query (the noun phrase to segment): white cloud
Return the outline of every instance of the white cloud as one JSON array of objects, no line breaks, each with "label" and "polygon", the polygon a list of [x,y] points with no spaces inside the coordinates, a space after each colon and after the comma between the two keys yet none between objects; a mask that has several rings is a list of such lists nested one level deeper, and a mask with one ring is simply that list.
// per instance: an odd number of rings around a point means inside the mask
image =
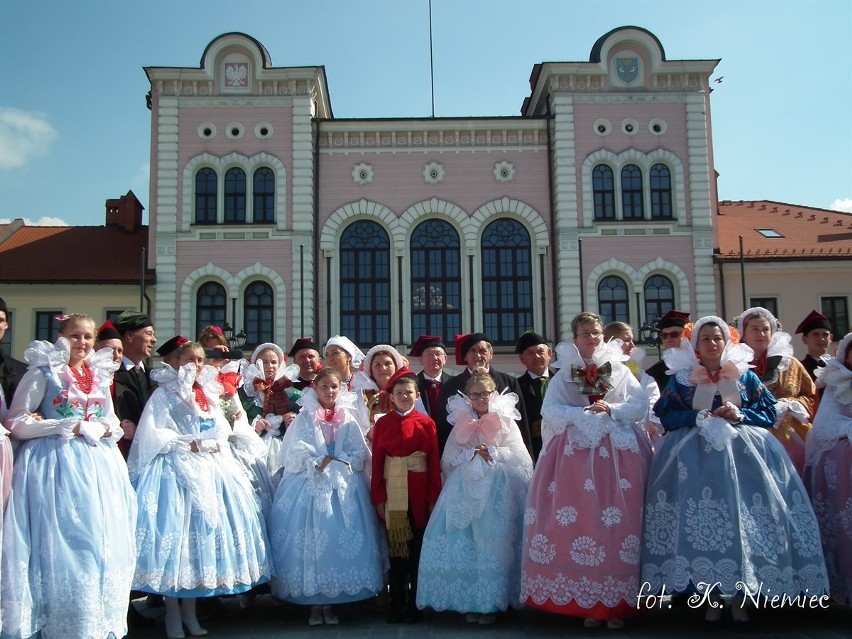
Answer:
[{"label": "white cloud", "polygon": [[0,107],[0,168],[18,168],[25,165],[32,157],[48,153],[57,133],[44,114],[24,111],[16,108]]},{"label": "white cloud", "polygon": [[143,188],[147,189],[149,185],[150,171],[150,163],[146,163],[141,166],[136,174],[132,179],[131,182],[137,189]]},{"label": "white cloud", "polygon": [[852,213],[852,198],[840,198],[835,200],[830,207],[831,210],[840,211],[850,213]]},{"label": "white cloud", "polygon": [[[37,220],[33,220],[29,218],[23,218],[25,225],[30,226],[70,226],[67,222],[60,218],[44,216]],[[0,224],[9,224],[14,220],[7,218],[0,218]]]}]

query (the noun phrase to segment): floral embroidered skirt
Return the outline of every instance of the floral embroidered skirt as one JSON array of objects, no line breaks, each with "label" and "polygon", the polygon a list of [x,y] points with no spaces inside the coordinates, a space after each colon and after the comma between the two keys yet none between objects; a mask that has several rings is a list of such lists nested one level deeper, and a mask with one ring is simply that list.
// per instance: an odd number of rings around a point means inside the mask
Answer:
[{"label": "floral embroidered skirt", "polygon": [[806,467],[804,481],[809,492],[819,525],[830,585],[830,595],[838,602],[848,604],[852,603],[852,443],[847,437],[840,440],[829,450],[820,455],[813,466]]},{"label": "floral embroidered skirt", "polygon": [[646,593],[655,594],[665,588],[666,594],[701,591],[711,588],[720,595],[752,594],[797,596],[800,592],[818,596],[829,590],[817,522],[805,489],[786,451],[769,430],[740,424],[733,438],[719,451],[709,445],[696,428],[683,428],[667,434],[653,462],[648,486],[642,554],[642,580],[647,584]]},{"label": "floral embroidered skirt", "polygon": [[638,452],[614,447],[609,436],[605,436],[597,447],[580,449],[568,445],[569,428],[549,441],[538,461],[528,496],[524,521],[525,525],[521,590],[521,601],[532,607],[562,614],[601,619],[624,618],[634,613],[639,585],[639,561],[642,524],[642,507],[652,451],[646,437],[638,437]]}]

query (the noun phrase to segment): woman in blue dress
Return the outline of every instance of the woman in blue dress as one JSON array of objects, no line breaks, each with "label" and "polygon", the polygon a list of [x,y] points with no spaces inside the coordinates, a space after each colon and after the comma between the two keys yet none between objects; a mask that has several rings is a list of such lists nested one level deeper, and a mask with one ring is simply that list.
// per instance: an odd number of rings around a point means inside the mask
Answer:
[{"label": "woman in blue dress", "polygon": [[19,444],[14,465],[11,494],[4,523],[2,566],[2,628],[4,636],[28,637],[41,631],[41,637],[123,637],[127,632],[127,609],[135,561],[135,496],[127,476],[127,468],[115,442],[124,435],[113,409],[109,388],[117,364],[112,361],[112,349],[94,352],[95,322],[88,316],[75,314],[61,318],[57,345],[42,341],[33,342],[24,355],[30,365],[14,396],[6,424]]},{"label": "woman in blue dress", "polygon": [[498,394],[491,375],[474,374],[465,384],[466,396],[458,395],[448,401],[448,420],[453,426],[442,457],[442,468],[446,479],[424,535],[418,574],[417,604],[420,609],[428,606],[438,611],[451,610],[466,613],[467,622],[489,625],[495,622],[495,613],[504,611],[510,606],[519,608],[524,505],[534,466],[516,422],[521,417],[516,407],[518,399],[514,393]]},{"label": "woman in blue dress", "polygon": [[776,421],[775,400],[748,366],[754,355],[748,345],[732,343],[730,329],[722,319],[711,315],[696,322],[688,342],[685,338],[680,349],[668,349],[663,356],[669,369],[675,371],[654,409],[667,433],[652,463],[647,491],[642,554],[642,594],[697,592],[691,603],[707,603],[705,622],[710,629],[722,625],[720,597],[732,598],[730,609],[736,626],[748,624],[746,602],[764,602],[763,596],[818,596],[828,591],[828,584],[816,519],[802,483],[781,443],[768,431]]},{"label": "woman in blue dress", "polygon": [[370,599],[383,589],[383,555],[380,545],[380,532],[375,511],[371,504],[365,470],[369,467],[371,456],[355,416],[354,394],[341,392],[341,375],[328,367],[320,371],[310,389],[306,389],[301,400],[302,409],[287,431],[283,447],[283,477],[278,487],[269,522],[276,575],[271,588],[276,597],[293,603],[312,606],[308,623],[312,625],[335,625],[339,621],[331,605]]},{"label": "woman in blue dress", "polygon": [[271,570],[266,530],[258,501],[247,477],[231,454],[227,439],[232,430],[219,405],[220,386],[215,368],[204,366],[204,349],[198,344],[190,341],[179,348],[176,370],[168,366],[151,372],[159,386],[150,398],[140,419],[128,461],[131,480],[137,489],[138,521],[136,532],[138,556],[133,588],[145,592],[165,595],[166,632],[169,639],[184,638],[183,625],[194,636],[208,634],[199,624],[195,612],[195,598],[244,592],[268,580]]}]

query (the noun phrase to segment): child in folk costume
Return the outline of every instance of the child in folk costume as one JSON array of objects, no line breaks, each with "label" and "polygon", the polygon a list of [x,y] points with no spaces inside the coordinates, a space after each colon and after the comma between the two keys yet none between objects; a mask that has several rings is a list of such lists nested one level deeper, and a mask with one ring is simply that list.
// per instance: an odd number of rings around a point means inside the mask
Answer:
[{"label": "child in folk costume", "polygon": [[523,515],[527,489],[533,470],[533,463],[516,423],[520,418],[514,393],[497,394],[495,380],[489,375],[474,374],[465,385],[466,396],[458,395],[449,400],[448,420],[453,426],[441,461],[446,480],[425,532],[419,568],[417,602],[418,608],[431,607],[436,610],[453,610],[466,613],[467,622],[485,625],[495,622],[495,612],[505,611],[509,606],[520,607],[520,561],[523,538]]},{"label": "child in folk costume", "polygon": [[287,431],[284,444],[283,473],[269,521],[277,577],[272,584],[273,594],[280,599],[313,607],[308,621],[310,625],[336,625],[339,621],[331,605],[360,601],[375,596],[384,586],[379,526],[371,504],[365,472],[370,462],[370,454],[360,428],[354,417],[354,394],[341,392],[341,375],[333,369],[324,368],[317,374],[312,386],[302,394],[302,409]]},{"label": "child in folk costume", "polygon": [[825,389],[812,428],[806,441],[806,462],[804,481],[810,495],[819,524],[830,585],[830,594],[835,601],[848,604],[852,603],[852,513],[852,332],[840,341],[835,358],[828,361],[825,367],[817,368],[817,387]]},{"label": "child in folk costume", "polygon": [[59,338],[55,345],[42,341],[32,342],[24,357],[30,364],[15,393],[5,423],[20,445],[16,452],[10,499],[7,504],[4,524],[2,563],[2,628],[5,636],[92,637],[124,636],[127,631],[127,608],[136,557],[135,530],[135,498],[117,442],[124,435],[114,411],[109,389],[117,365],[109,348],[94,352],[95,324],[87,315],[60,316]]},{"label": "child in folk costume", "polygon": [[146,406],[137,429],[128,463],[131,479],[136,487],[138,504],[137,542],[138,548],[134,590],[165,595],[167,637],[171,639],[184,637],[184,625],[192,636],[208,634],[199,624],[195,612],[195,600],[199,597],[241,593],[269,579],[271,568],[265,524],[250,482],[230,453],[228,442],[231,429],[218,404],[222,388],[217,382],[215,369],[204,365],[204,351],[198,343],[189,342],[178,349],[177,370],[168,366],[152,373],[159,385]]},{"label": "child in folk costume", "polygon": [[393,623],[420,621],[421,616],[416,606],[418,569],[423,536],[431,511],[438,498],[441,488],[440,464],[436,425],[431,418],[415,409],[418,395],[415,373],[403,367],[387,383],[386,390],[395,408],[378,420],[373,431],[373,454],[371,484],[372,502],[387,528],[390,554],[389,588],[390,606],[387,621]]},{"label": "child in folk costume", "polygon": [[293,386],[293,380],[298,377],[298,369],[295,365],[286,367],[286,358],[281,348],[272,343],[262,343],[254,350],[244,374],[243,392],[247,399],[244,403],[250,423],[268,445],[267,469],[275,484],[280,477],[282,446],[284,433],[299,411],[298,401],[302,393]]},{"label": "child in folk costume", "polygon": [[648,411],[647,397],[634,375],[622,364],[627,359],[617,338],[604,344],[602,319],[593,313],[582,313],[572,320],[573,343],[562,342],[556,349],[561,370],[551,380],[542,408],[543,449],[537,463],[526,507],[521,599],[528,605],[556,613],[584,617],[586,627],[595,627],[605,620],[610,628],[622,628],[624,619],[635,611],[635,597],[639,589],[639,557],[645,487],[652,452],[642,421]]}]

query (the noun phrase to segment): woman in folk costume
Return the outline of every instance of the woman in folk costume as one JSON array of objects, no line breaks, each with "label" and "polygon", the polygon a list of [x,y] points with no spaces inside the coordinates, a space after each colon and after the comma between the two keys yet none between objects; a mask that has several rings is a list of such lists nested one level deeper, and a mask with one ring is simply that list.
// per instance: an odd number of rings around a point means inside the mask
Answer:
[{"label": "woman in folk costume", "polygon": [[804,470],[805,442],[816,407],[816,388],[810,376],[799,360],[795,358],[789,334],[779,330],[778,321],[766,308],[755,307],[746,310],[737,319],[737,329],[742,341],[754,351],[752,370],[777,400],[776,408],[777,418],[772,432],[787,451],[799,475]]},{"label": "woman in folk costume", "polygon": [[852,604],[852,332],[841,340],[834,359],[829,360],[825,368],[817,368],[817,386],[825,390],[806,443],[806,462],[804,481],[808,489],[819,524],[830,584],[830,594],[837,602]]},{"label": "woman in folk costume", "polygon": [[325,346],[325,366],[335,370],[341,375],[341,392],[352,392],[352,384],[355,371],[357,371],[365,357],[364,353],[346,336],[336,335],[329,339]]},{"label": "woman in folk costume", "polygon": [[682,339],[682,349],[668,349],[664,355],[667,366],[676,373],[654,408],[667,432],[652,464],[647,493],[642,554],[642,580],[648,594],[701,592],[711,599],[704,618],[708,628],[718,628],[722,622],[718,597],[733,597],[731,609],[735,623],[741,627],[749,623],[743,594],[756,594],[762,585],[764,594],[795,597],[801,593],[817,596],[827,591],[827,580],[816,520],[804,487],[788,456],[770,430],[776,420],[775,399],[748,367],[754,353],[747,345],[733,343],[728,325],[719,317],[706,316],[695,323],[690,340]]},{"label": "woman in folk costume", "polygon": [[266,443],[268,450],[266,463],[269,474],[276,486],[280,476],[283,437],[287,427],[291,424],[299,410],[298,401],[302,392],[293,387],[293,380],[298,378],[298,366],[286,366],[286,358],[281,348],[272,343],[264,343],[257,346],[249,360],[250,364],[245,370],[242,389],[247,398],[253,399],[244,403],[250,423]]},{"label": "woman in folk costume", "polygon": [[647,475],[652,453],[649,438],[641,423],[647,412],[647,398],[635,376],[626,368],[620,339],[604,343],[601,317],[583,312],[572,320],[573,343],[564,342],[556,348],[560,370],[551,381],[542,407],[542,435],[544,444],[528,494],[525,523],[521,600],[528,605],[556,613],[584,617],[586,627],[595,627],[605,620],[610,628],[622,628],[624,619],[634,611],[639,584],[639,558],[643,503]]},{"label": "woman in folk costume", "polygon": [[177,369],[167,367],[152,372],[159,386],[147,404],[140,420],[128,461],[130,476],[137,490],[138,516],[136,536],[138,548],[134,590],[165,595],[167,637],[171,639],[184,637],[183,625],[194,636],[208,634],[199,624],[195,612],[195,600],[199,597],[241,593],[268,579],[271,573],[266,528],[250,482],[230,453],[228,442],[231,429],[218,404],[222,387],[216,380],[216,370],[204,364],[204,351],[198,343],[191,342],[179,347]]},{"label": "woman in folk costume", "polygon": [[86,315],[74,314],[60,318],[59,338],[55,345],[41,341],[32,342],[24,357],[30,365],[15,393],[6,424],[20,446],[16,452],[11,494],[4,522],[2,565],[2,628],[5,636],[27,637],[41,632],[40,637],[121,637],[127,633],[127,609],[136,556],[135,533],[135,496],[127,476],[127,467],[115,442],[124,435],[112,406],[109,388],[117,366],[109,348],[94,353],[95,323]]},{"label": "woman in folk costume", "polygon": [[645,417],[645,425],[653,446],[657,445],[664,432],[658,418],[653,412],[653,407],[660,396],[660,390],[655,379],[643,369],[643,362],[645,358],[645,351],[640,347],[635,346],[632,329],[628,324],[617,321],[604,326],[604,342],[616,338],[622,340],[622,352],[630,358],[624,363],[637,379],[648,397],[648,411]]},{"label": "woman in folk costume", "polygon": [[309,625],[336,625],[339,621],[331,605],[360,601],[375,596],[384,586],[379,525],[372,506],[365,472],[370,463],[370,453],[360,428],[354,417],[354,395],[341,393],[341,375],[330,368],[322,368],[302,397],[302,409],[285,436],[283,477],[278,487],[269,523],[276,575],[271,587],[276,597],[294,603],[312,606]]},{"label": "woman in folk costume", "polygon": [[226,346],[219,345],[218,347],[205,348],[206,362],[218,371],[217,380],[222,387],[219,402],[220,408],[231,426],[232,431],[228,439],[231,451],[250,481],[261,506],[265,518],[268,514],[274,497],[275,489],[270,477],[267,466],[267,458],[268,450],[266,444],[249,424],[246,413],[239,399],[238,389],[242,384],[242,376],[236,369],[242,360],[242,353],[238,350],[231,350]]},{"label": "woman in folk costume", "polygon": [[389,345],[377,345],[369,349],[363,360],[362,369],[353,376],[352,388],[361,399],[356,402],[357,410],[357,418],[368,444],[372,438],[372,429],[378,419],[393,410],[393,405],[385,388],[388,382],[397,371],[405,367],[405,363],[401,354],[393,347]]},{"label": "woman in folk costume", "polygon": [[442,466],[445,482],[426,529],[420,558],[417,594],[417,608],[430,607],[438,611],[451,610],[466,613],[467,622],[487,625],[495,622],[495,613],[519,606],[520,560],[523,538],[523,514],[526,495],[534,465],[515,421],[521,418],[516,408],[517,398],[514,393],[498,394],[492,376],[475,374],[465,383],[466,396],[458,395],[449,400],[448,419],[453,426],[442,457]]}]

